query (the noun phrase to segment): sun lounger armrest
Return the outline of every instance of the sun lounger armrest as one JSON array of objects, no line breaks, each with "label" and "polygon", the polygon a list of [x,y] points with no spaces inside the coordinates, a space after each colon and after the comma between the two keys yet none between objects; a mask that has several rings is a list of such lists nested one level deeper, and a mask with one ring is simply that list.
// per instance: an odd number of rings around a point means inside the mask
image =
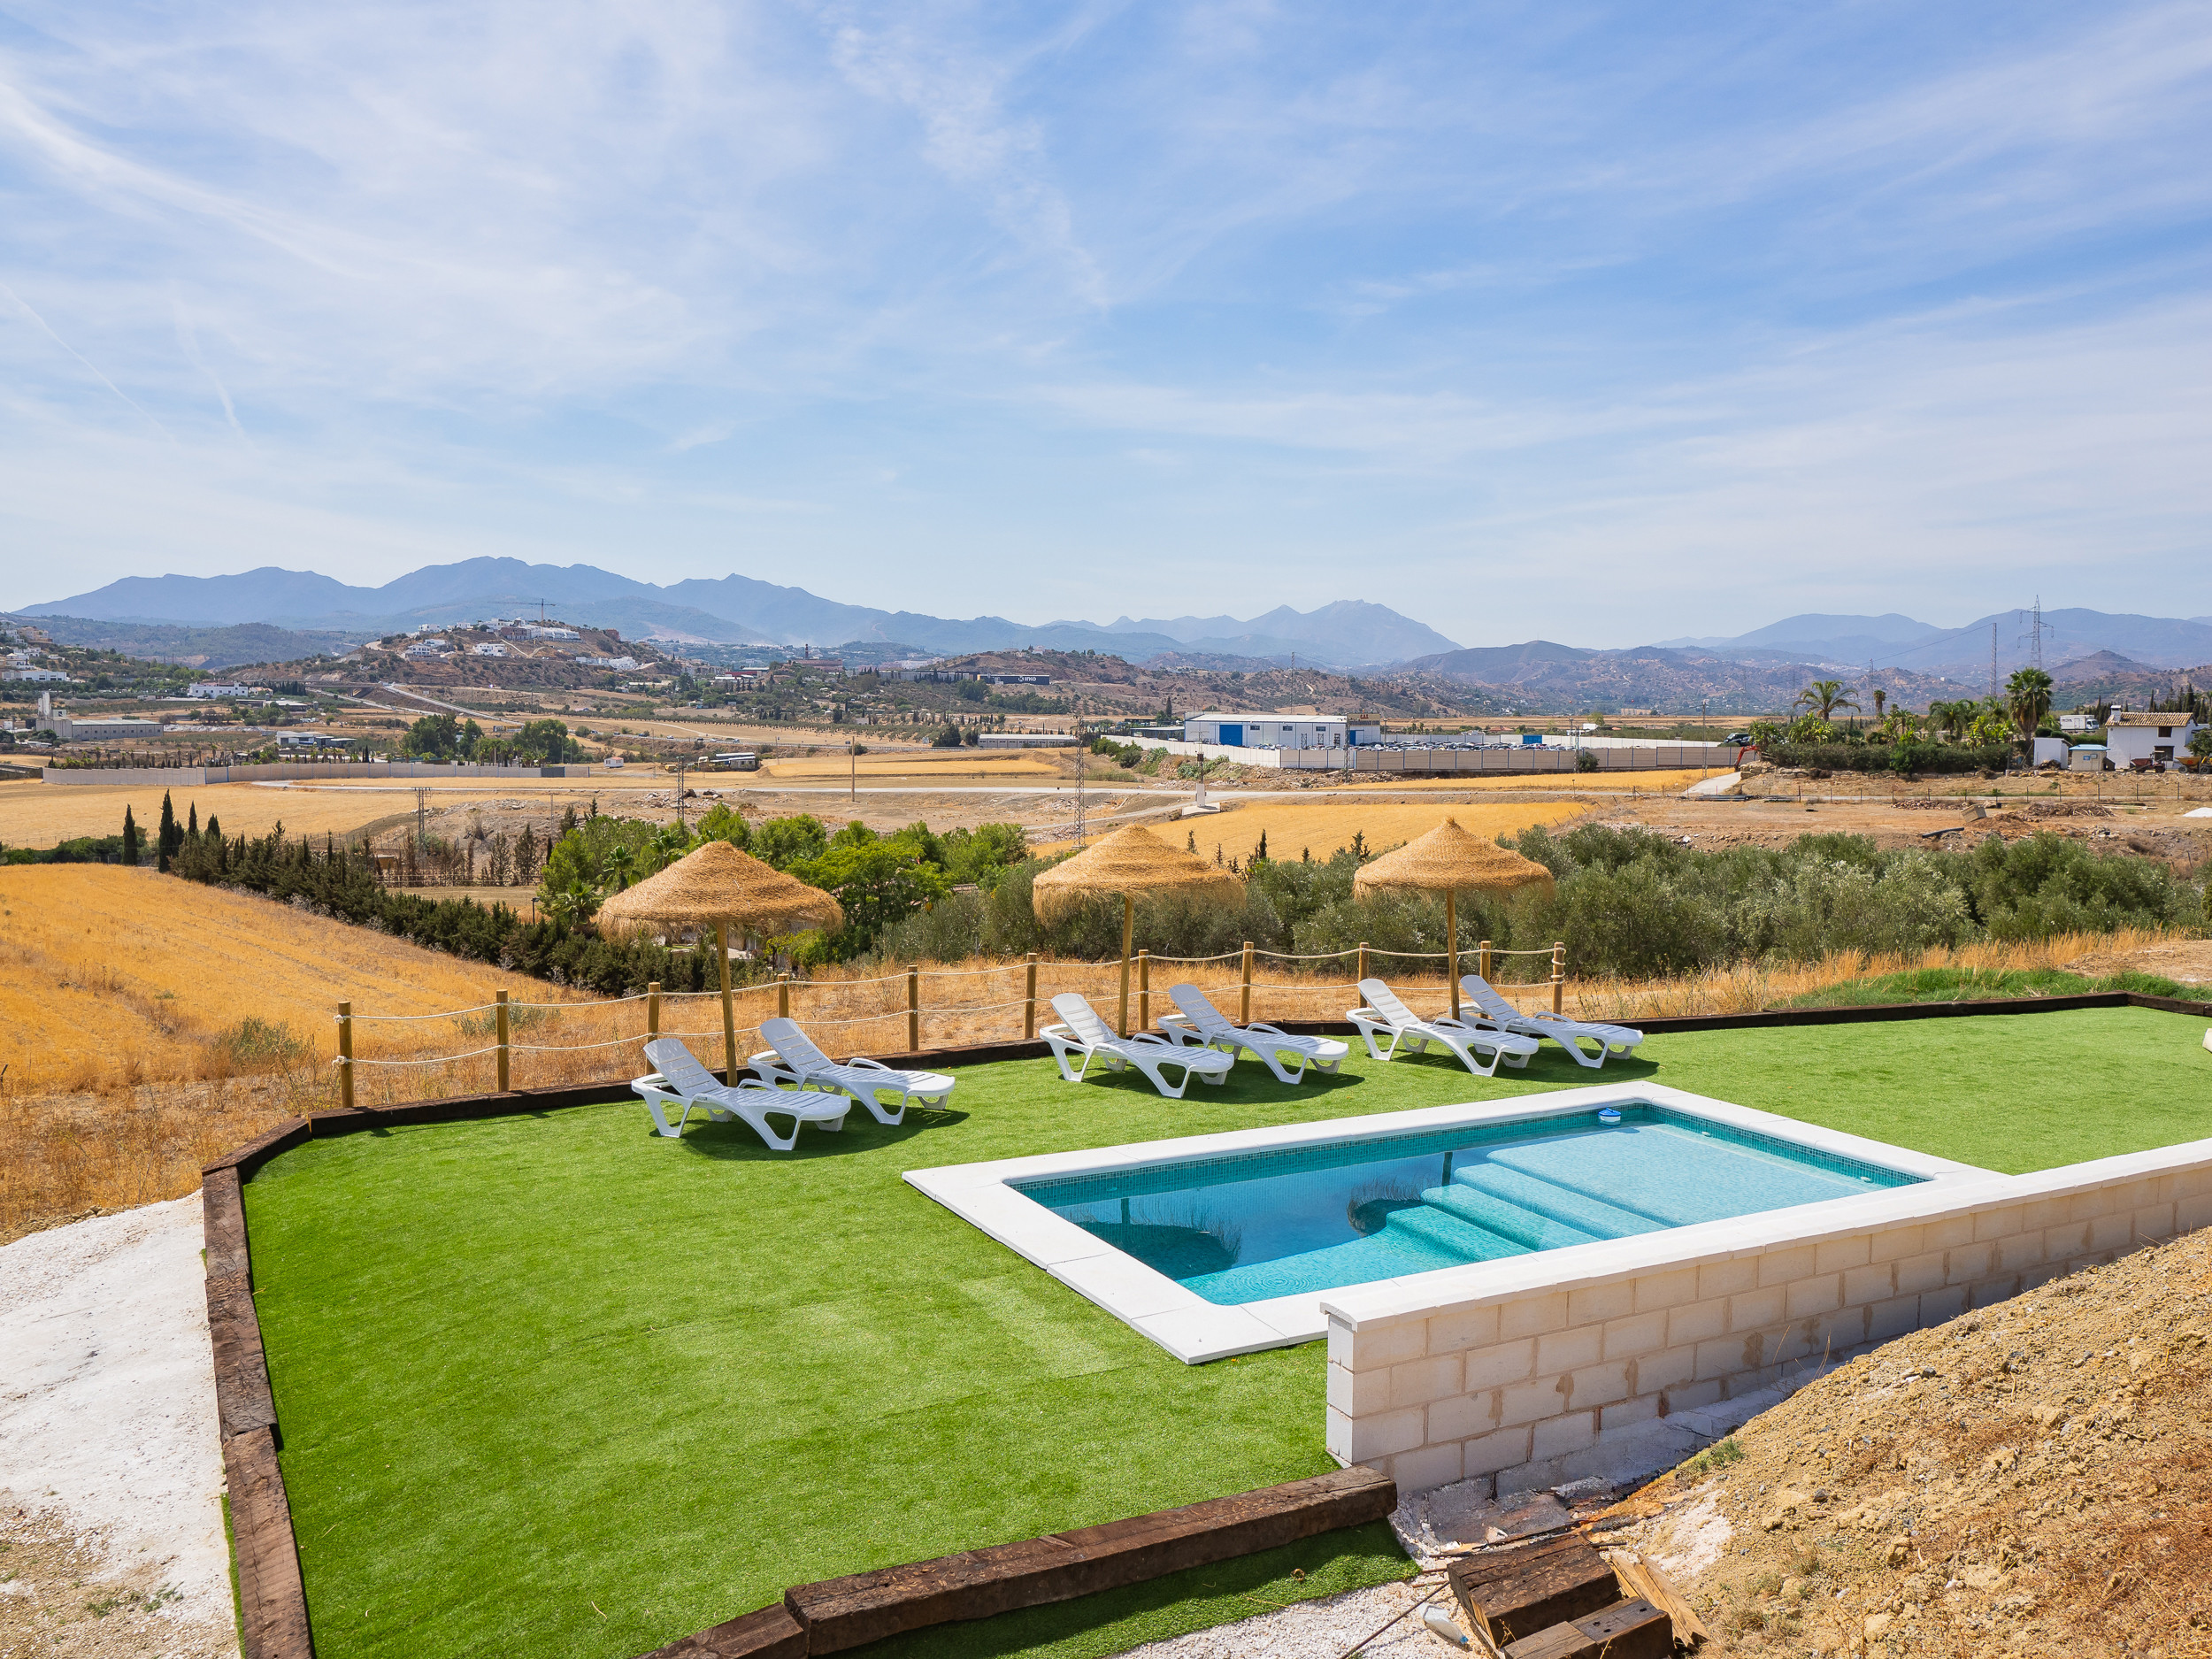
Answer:
[{"label": "sun lounger armrest", "polygon": [[1279,1037],[1288,1037],[1293,1035],[1271,1024],[1256,1023],[1242,1029],[1248,1033],[1254,1033]]},{"label": "sun lounger armrest", "polygon": [[863,1069],[879,1071],[890,1072],[895,1070],[876,1060],[856,1056],[843,1063],[848,1069]]},{"label": "sun lounger armrest", "polygon": [[655,1072],[633,1079],[630,1085],[634,1091],[649,1088],[663,1091],[668,1090],[670,1087],[666,1079],[660,1073]]}]

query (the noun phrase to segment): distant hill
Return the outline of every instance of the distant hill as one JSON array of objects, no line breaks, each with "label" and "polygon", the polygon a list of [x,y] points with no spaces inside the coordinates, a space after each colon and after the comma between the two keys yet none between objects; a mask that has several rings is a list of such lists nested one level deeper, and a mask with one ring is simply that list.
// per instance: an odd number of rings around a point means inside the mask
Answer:
[{"label": "distant hill", "polygon": [[[1893,613],[1876,617],[1814,614],[1794,616],[1741,635],[1663,641],[1663,648],[1704,649],[1733,660],[1774,660],[1778,657],[1863,672],[1866,666],[1978,680],[1985,689],[1992,657],[1993,627],[2000,677],[2033,660],[2032,623],[2028,612],[2008,611],[1987,615],[1961,627],[1944,629]],[[2180,668],[2212,658],[2212,618],[2171,618],[2062,607],[2043,611],[2042,659],[2047,667],[2107,651],[2153,668]]]},{"label": "distant hill", "polygon": [[1337,668],[1382,664],[1451,647],[1452,641],[1424,625],[1370,602],[1343,601],[1303,614],[1284,606],[1250,621],[1225,617],[1155,625],[1120,619],[1110,626],[1072,619],[1033,626],[995,616],[957,619],[850,604],[739,574],[657,586],[585,565],[558,566],[488,557],[421,568],[377,588],[353,587],[319,574],[269,567],[233,576],[127,578],[87,594],[26,608],[24,615],[157,626],[221,626],[261,624],[308,633],[345,632],[363,636],[425,625],[442,626],[496,615],[527,615],[547,605],[572,620],[621,629],[626,637],[686,643],[826,645],[840,641],[897,641],[933,656],[1018,648],[1110,650],[1135,661],[1181,650],[1285,662],[1294,657]]},{"label": "distant hill", "polygon": [[264,624],[239,624],[205,626],[111,622],[52,615],[39,617],[38,624],[57,643],[117,652],[142,660],[170,662],[204,670],[219,670],[241,664],[295,660],[342,653],[369,636],[359,633],[286,630]]},{"label": "distant hill", "polygon": [[[1786,711],[1809,680],[1826,677],[1817,664],[1772,659],[1763,653],[1747,661],[1709,650],[1644,647],[1621,650],[1594,650],[1536,641],[1511,646],[1460,650],[1403,663],[1388,672],[1402,680],[1433,677],[1455,684],[1482,687],[1527,713],[1649,708],[1673,714],[1695,713],[1707,703],[1714,712]],[[1875,683],[1902,706],[1923,709],[1931,698],[1955,698],[1971,689],[1942,679],[1891,670],[1878,675]]]}]

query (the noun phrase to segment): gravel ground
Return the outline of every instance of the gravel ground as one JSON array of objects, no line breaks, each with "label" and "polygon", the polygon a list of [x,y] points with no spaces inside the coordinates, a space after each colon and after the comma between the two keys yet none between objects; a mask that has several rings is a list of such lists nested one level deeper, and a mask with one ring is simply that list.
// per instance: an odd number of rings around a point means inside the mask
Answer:
[{"label": "gravel ground", "polygon": [[204,1289],[200,1197],[194,1195],[48,1230],[0,1248],[0,1655],[164,1655],[167,1659],[230,1659],[237,1651],[220,1499],[223,1485]]}]

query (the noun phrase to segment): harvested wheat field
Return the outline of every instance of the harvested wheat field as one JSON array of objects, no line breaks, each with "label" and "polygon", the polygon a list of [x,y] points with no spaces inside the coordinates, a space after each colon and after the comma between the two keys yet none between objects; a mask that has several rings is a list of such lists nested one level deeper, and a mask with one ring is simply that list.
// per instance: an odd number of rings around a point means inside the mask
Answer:
[{"label": "harvested wheat field", "polygon": [[2200,1232],[1893,1341],[1830,1373],[1627,1502],[1630,1512],[1665,1509],[1628,1535],[1683,1587],[1712,1637],[1707,1651],[1777,1654],[2120,1655],[2197,1659],[2212,1652],[2212,1233]]},{"label": "harvested wheat field", "polygon": [[856,774],[863,782],[899,777],[953,781],[969,778],[1002,779],[1040,783],[1061,779],[1068,769],[1048,752],[919,749],[883,753],[868,753],[853,759],[841,751],[772,759],[764,763],[760,776],[789,781],[835,782]]},{"label": "harvested wheat field", "polygon": [[1486,838],[1577,818],[1590,810],[1587,803],[1574,801],[1487,803],[1401,803],[1357,800],[1309,802],[1296,800],[1240,802],[1229,796],[1226,810],[1219,815],[1165,825],[1161,833],[1178,841],[1194,836],[1202,853],[1219,844],[1225,857],[1248,860],[1264,833],[1270,856],[1279,861],[1299,859],[1308,850],[1315,860],[1324,860],[1361,834],[1371,853],[1408,842],[1452,816],[1469,832]]}]

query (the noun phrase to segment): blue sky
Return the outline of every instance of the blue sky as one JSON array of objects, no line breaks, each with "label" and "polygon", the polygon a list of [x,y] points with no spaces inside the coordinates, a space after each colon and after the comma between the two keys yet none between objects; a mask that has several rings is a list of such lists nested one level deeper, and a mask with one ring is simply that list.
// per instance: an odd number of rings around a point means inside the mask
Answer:
[{"label": "blue sky", "polygon": [[599,565],[657,581],[737,570],[860,603],[1021,618],[1235,612],[1371,596],[1473,644],[1547,637],[1594,646],[1745,630],[1795,611],[1903,611],[1946,625],[2023,603],[2206,614],[2212,442],[2212,12],[2200,5],[1707,5],[886,4],[82,5],[0,0],[0,606],[57,598],[124,575],[289,565],[366,582],[479,552]]}]

